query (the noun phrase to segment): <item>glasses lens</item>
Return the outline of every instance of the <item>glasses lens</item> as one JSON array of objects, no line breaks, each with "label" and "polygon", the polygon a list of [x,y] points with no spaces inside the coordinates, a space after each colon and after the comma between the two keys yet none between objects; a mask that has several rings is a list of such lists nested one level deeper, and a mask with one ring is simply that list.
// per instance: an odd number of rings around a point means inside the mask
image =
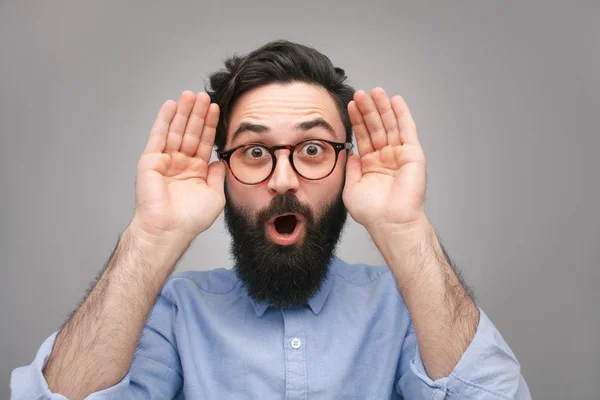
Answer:
[{"label": "glasses lens", "polygon": [[336,153],[334,148],[330,143],[318,140],[309,140],[298,144],[294,151],[293,158],[294,165],[299,174],[308,179],[320,179],[328,175],[334,168],[336,160]]},{"label": "glasses lens", "polygon": [[230,168],[237,179],[248,184],[252,184],[260,182],[266,178],[271,173],[272,167],[272,158],[267,148],[263,146],[250,144],[236,150],[231,154],[230,161]]}]

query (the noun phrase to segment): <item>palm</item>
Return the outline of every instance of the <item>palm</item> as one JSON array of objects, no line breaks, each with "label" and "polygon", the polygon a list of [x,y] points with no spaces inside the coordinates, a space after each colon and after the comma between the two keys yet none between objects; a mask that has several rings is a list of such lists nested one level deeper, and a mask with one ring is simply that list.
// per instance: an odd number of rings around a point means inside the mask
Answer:
[{"label": "palm", "polygon": [[212,224],[221,211],[225,203],[223,188],[224,167],[220,163],[208,164],[214,138],[214,132],[218,118],[218,107],[209,105],[208,96],[201,96],[194,102],[195,96],[190,92],[184,92],[177,107],[176,116],[172,105],[167,102],[160,111],[147,147],[139,161],[136,185],[136,214],[142,221],[145,228],[155,231],[175,231],[193,238]]},{"label": "palm", "polygon": [[417,220],[422,216],[426,182],[425,169],[425,157],[416,137],[416,129],[405,104],[398,95],[390,101],[381,89],[374,89],[373,94],[374,102],[363,92],[357,92],[355,99],[349,106],[349,110],[357,140],[360,156],[352,156],[348,164],[348,176],[343,196],[346,207],[356,221],[367,227],[382,224],[406,224]]}]

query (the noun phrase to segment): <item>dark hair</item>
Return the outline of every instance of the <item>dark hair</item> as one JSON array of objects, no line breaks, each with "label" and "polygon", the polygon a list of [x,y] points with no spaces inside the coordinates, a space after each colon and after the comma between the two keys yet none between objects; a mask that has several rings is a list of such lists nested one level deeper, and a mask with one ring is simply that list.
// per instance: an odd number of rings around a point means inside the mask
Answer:
[{"label": "dark hair", "polygon": [[210,88],[205,88],[212,101],[220,106],[220,116],[216,132],[215,145],[218,150],[223,150],[226,140],[227,127],[230,114],[236,100],[244,93],[257,87],[272,83],[289,83],[297,81],[321,86],[329,92],[338,107],[346,132],[346,141],[352,141],[352,127],[347,109],[348,103],[353,99],[354,89],[344,82],[347,78],[343,69],[333,66],[329,58],[313,48],[303,45],[283,40],[268,43],[253,51],[243,56],[233,56],[225,61],[225,69],[209,75]]}]

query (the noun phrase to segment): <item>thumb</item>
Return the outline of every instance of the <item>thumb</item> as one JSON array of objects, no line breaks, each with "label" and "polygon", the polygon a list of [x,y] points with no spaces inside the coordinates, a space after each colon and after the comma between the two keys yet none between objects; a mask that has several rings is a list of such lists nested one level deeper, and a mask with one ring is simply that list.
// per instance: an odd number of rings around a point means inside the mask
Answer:
[{"label": "thumb", "polygon": [[224,184],[224,180],[226,171],[226,167],[224,162],[220,161],[214,161],[208,165],[208,169],[207,182],[208,186],[214,189],[219,187],[222,188]]},{"label": "thumb", "polygon": [[362,168],[359,156],[351,151],[351,155],[348,159],[346,166],[346,182],[352,184],[357,183],[362,177]]}]

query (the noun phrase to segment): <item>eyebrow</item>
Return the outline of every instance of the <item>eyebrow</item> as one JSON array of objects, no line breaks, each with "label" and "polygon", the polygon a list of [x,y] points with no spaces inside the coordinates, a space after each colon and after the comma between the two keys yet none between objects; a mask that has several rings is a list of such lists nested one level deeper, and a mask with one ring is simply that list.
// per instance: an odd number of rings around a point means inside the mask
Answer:
[{"label": "eyebrow", "polygon": [[[304,121],[296,124],[294,128],[301,131],[307,131],[317,127],[321,127],[328,131],[331,135],[335,136],[335,131],[331,124],[330,124],[322,118],[318,118],[308,121]],[[272,130],[270,128],[264,125],[242,122],[233,134],[232,141],[239,137],[243,133],[247,132],[262,133],[269,132]]]},{"label": "eyebrow", "polygon": [[299,123],[295,126],[296,130],[300,130],[305,131],[312,129],[316,127],[320,127],[324,128],[330,133],[335,136],[335,132],[332,126],[326,121],[322,118],[318,118],[310,121],[306,121]]}]

